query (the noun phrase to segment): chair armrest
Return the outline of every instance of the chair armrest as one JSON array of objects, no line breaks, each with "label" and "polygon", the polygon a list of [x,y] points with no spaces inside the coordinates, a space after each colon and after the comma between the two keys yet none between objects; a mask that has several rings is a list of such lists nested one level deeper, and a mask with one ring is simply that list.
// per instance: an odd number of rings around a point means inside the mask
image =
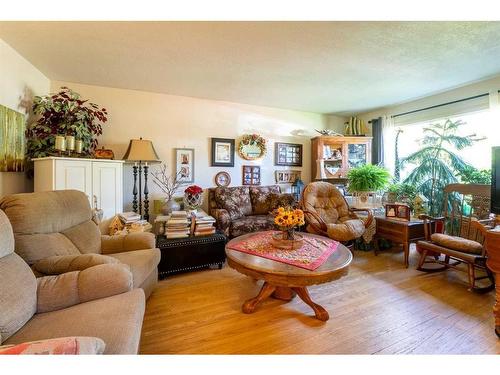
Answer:
[{"label": "chair armrest", "polygon": [[133,283],[132,274],[126,265],[122,264],[102,264],[80,271],[74,271],[55,276],[46,276],[37,278],[37,313],[41,313],[63,309],[74,305],[123,293],[131,290]]},{"label": "chair armrest", "polygon": [[33,269],[43,275],[56,275],[68,272],[77,271],[81,271],[94,266],[104,264],[113,264],[120,263],[117,259],[107,256],[99,254],[79,254],[76,255],[52,256],[35,262],[32,266]]},{"label": "chair armrest", "polygon": [[[434,217],[424,214],[422,214],[417,217],[421,220],[423,220],[424,228],[424,232],[425,240],[430,241],[431,239],[431,235],[434,233],[438,233],[437,226],[436,224],[439,222],[443,223],[442,224],[440,229],[440,233],[444,233],[445,227],[444,229],[444,225],[445,217]],[[434,230],[432,229],[432,225],[434,222]]]},{"label": "chair armrest", "polygon": [[140,232],[138,233],[132,233],[121,235],[116,235],[112,236],[106,235],[101,235],[101,250],[102,254],[111,254],[130,251],[156,248],[156,239],[154,234],[149,232]]},{"label": "chair armrest", "polygon": [[368,228],[372,222],[373,220],[373,212],[371,209],[357,208],[350,208],[349,210],[354,213],[357,212],[365,212],[367,213],[367,217],[366,220],[363,221],[364,223],[365,228]]},{"label": "chair armrest", "polygon": [[[309,225],[316,231],[320,233],[327,233],[327,225],[324,221],[316,212],[307,210],[303,210],[305,217],[307,220]],[[315,220],[311,220],[311,216],[313,219]]]},{"label": "chair armrest", "polygon": [[229,235],[229,228],[231,221],[231,219],[229,213],[226,209],[213,209],[212,211],[212,215],[216,220],[217,229],[218,229],[224,233],[225,235]]}]

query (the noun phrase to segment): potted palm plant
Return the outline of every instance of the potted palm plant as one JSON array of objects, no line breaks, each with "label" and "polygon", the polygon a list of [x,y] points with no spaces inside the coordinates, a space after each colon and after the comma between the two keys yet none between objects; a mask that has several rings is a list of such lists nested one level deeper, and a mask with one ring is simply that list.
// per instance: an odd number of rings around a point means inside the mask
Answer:
[{"label": "potted palm plant", "polygon": [[359,196],[362,202],[366,202],[370,193],[375,193],[385,188],[389,184],[391,176],[389,172],[384,168],[376,165],[368,164],[362,166],[350,169],[347,175],[349,181],[348,184],[348,190],[353,193]]}]

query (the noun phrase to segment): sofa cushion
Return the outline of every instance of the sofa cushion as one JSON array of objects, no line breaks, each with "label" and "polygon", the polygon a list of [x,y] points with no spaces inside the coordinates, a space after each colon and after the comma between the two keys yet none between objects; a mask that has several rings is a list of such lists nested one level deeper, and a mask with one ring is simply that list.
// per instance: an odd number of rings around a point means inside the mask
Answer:
[{"label": "sofa cushion", "polygon": [[145,297],[142,289],[135,289],[131,291],[110,297],[80,304],[61,310],[36,315],[15,334],[6,340],[5,344],[17,344],[25,342],[71,336],[83,336],[98,337],[106,343],[105,354],[137,354],[145,308]]},{"label": "sofa cushion", "polygon": [[475,241],[470,240],[462,238],[439,233],[435,233],[431,235],[431,241],[436,244],[454,250],[471,254],[481,255],[483,248],[481,244]]},{"label": "sofa cushion", "polygon": [[215,199],[219,207],[227,210],[232,220],[240,219],[243,216],[252,215],[252,206],[248,187],[240,186],[242,187],[219,187],[215,189]]},{"label": "sofa cushion", "polygon": [[361,237],[365,231],[364,223],[360,220],[356,219],[350,219],[352,220],[347,220],[341,223],[340,222],[336,224],[331,223],[327,223],[327,233],[329,237],[337,241],[343,242],[352,240]]},{"label": "sofa cushion", "polygon": [[279,186],[275,185],[271,186],[264,186],[260,187],[258,186],[253,186],[249,188],[250,198],[251,198],[252,210],[253,214],[258,215],[265,215],[274,209],[271,205],[278,195],[279,197],[280,190]]},{"label": "sofa cushion", "polygon": [[105,344],[103,340],[95,337],[65,337],[59,338],[28,342],[15,345],[0,346],[0,354],[15,355],[23,354],[24,355],[32,354],[43,355],[89,355],[102,354],[105,348]]},{"label": "sofa cushion", "polygon": [[133,276],[133,284],[134,288],[139,288],[146,279],[156,268],[160,261],[161,253],[159,249],[155,248],[154,249],[150,249],[130,251],[120,253],[110,254],[108,256],[118,259],[122,263],[129,265],[131,271]]},{"label": "sofa cushion", "polygon": [[248,216],[232,221],[230,231],[230,236],[235,237],[245,234],[257,231],[268,230],[275,228],[274,224],[274,220],[273,216],[269,215],[251,215],[253,216]]}]

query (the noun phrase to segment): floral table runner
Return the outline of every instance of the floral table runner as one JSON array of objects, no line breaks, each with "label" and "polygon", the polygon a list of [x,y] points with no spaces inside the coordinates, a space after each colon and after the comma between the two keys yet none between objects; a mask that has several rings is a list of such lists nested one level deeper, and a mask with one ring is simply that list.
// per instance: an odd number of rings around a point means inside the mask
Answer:
[{"label": "floral table runner", "polygon": [[253,235],[239,241],[237,239],[228,246],[229,249],[246,253],[284,263],[309,270],[314,270],[321,266],[337,248],[339,242],[326,238],[320,238],[304,236],[304,244],[301,248],[294,250],[283,249],[277,248],[272,245],[272,235],[277,231],[267,231],[265,232],[259,232]]}]

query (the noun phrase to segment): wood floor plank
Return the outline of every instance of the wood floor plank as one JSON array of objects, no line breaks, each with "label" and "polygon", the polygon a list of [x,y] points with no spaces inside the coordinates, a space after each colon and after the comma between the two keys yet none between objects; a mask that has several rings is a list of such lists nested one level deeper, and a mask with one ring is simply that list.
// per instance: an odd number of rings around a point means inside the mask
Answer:
[{"label": "wood floor plank", "polygon": [[313,300],[327,309],[331,319],[325,323],[314,319],[313,310],[297,297],[290,302],[268,299],[252,314],[243,314],[240,309],[243,302],[257,294],[263,284],[240,274],[226,266],[221,270],[208,270],[174,276],[161,281],[147,303],[141,341],[140,352],[146,354],[500,354],[500,342],[493,333],[494,322],[492,312],[494,293],[481,295],[468,292],[466,275],[455,271],[431,274],[415,271],[416,257],[413,249],[409,269],[403,267],[401,253],[386,252],[375,256],[370,252],[356,252],[348,276],[334,282],[311,287],[310,292]]}]

